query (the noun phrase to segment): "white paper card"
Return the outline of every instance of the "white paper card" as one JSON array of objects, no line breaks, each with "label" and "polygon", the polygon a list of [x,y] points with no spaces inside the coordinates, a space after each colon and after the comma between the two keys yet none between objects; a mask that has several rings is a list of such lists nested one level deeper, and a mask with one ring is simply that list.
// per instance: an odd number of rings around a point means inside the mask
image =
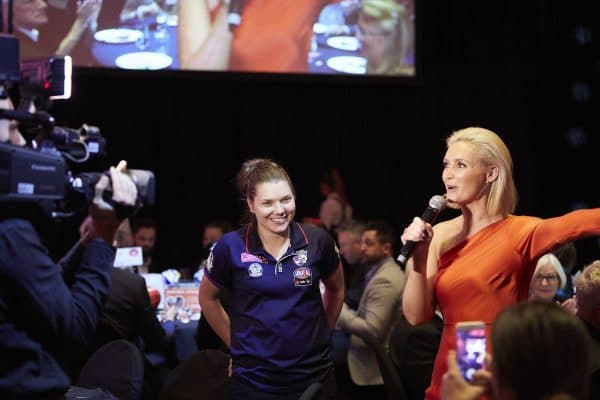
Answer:
[{"label": "white paper card", "polygon": [[114,263],[114,267],[122,268],[136,266],[141,266],[143,263],[143,255],[141,247],[137,246],[138,247],[125,247],[117,248]]}]

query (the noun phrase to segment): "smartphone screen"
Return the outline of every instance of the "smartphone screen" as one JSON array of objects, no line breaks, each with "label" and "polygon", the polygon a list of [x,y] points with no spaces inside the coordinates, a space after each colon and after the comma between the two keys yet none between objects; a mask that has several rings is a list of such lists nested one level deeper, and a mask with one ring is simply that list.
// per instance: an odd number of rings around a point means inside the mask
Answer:
[{"label": "smartphone screen", "polygon": [[462,322],[456,324],[456,346],[458,366],[465,380],[471,381],[473,373],[483,367],[486,351],[485,323],[478,321],[472,321],[470,322]]}]

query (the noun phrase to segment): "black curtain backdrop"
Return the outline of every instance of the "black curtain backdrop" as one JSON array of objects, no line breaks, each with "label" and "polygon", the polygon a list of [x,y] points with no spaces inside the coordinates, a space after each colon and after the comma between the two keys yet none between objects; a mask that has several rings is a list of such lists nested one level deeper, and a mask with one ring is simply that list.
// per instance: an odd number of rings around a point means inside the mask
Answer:
[{"label": "black curtain backdrop", "polygon": [[[232,181],[243,159],[264,155],[281,162],[288,170],[297,189],[297,217],[317,216],[320,200],[319,177],[328,166],[339,166],[355,216],[363,219],[380,218],[391,221],[399,233],[425,206],[432,195],[442,193],[441,168],[446,136],[457,129],[478,124],[502,135],[512,152],[520,198],[517,213],[547,217],[568,212],[576,202],[600,207],[595,152],[600,148],[594,131],[598,125],[592,111],[597,101],[578,103],[571,98],[572,81],[590,81],[598,77],[597,43],[593,49],[576,45],[577,24],[592,24],[592,12],[581,2],[507,0],[503,2],[449,1],[424,1],[421,8],[422,81],[413,84],[376,80],[364,81],[332,78],[205,73],[139,72],[97,69],[79,69],[74,72],[73,99],[54,103],[51,111],[61,125],[76,127],[85,122],[99,126],[109,145],[105,165],[127,158],[131,168],[153,169],[157,178],[157,201],[152,211],[159,223],[158,256],[166,267],[188,267],[200,252],[203,225],[211,219],[226,219],[237,223],[242,208]],[[578,244],[580,264],[600,257],[597,239],[591,239]],[[572,125],[589,132],[584,146],[570,147],[565,138]],[[442,218],[454,216],[448,210]]]}]

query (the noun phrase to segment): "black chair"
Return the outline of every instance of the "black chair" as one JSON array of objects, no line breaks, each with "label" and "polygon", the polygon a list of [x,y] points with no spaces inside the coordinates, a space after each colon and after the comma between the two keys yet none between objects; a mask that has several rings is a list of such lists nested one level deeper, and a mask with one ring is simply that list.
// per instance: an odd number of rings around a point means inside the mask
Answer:
[{"label": "black chair", "polygon": [[220,350],[214,349],[206,349],[195,353],[180,363],[172,372],[159,396],[160,400],[189,400],[201,398],[205,400],[219,400],[229,398],[229,382],[228,371],[230,356],[226,353]]},{"label": "black chair", "polygon": [[89,389],[100,388],[105,389],[121,400],[140,400],[142,396],[143,381],[144,373],[144,364],[143,357],[139,349],[135,345],[128,341],[124,340],[116,340],[107,343],[98,349],[85,363],[75,383],[76,386]]},{"label": "black chair", "polygon": [[373,334],[369,332],[365,335],[361,337],[375,353],[378,364],[384,383],[384,387],[386,394],[388,400],[407,400],[407,396],[405,387],[388,353],[379,339]]}]

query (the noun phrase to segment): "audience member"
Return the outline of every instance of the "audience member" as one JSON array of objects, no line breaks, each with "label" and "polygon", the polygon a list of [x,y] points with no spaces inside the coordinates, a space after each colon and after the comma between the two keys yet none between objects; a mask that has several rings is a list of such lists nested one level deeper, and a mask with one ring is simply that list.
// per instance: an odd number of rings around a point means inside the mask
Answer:
[{"label": "audience member", "polygon": [[[51,48],[41,44],[47,40],[52,42],[51,37],[43,38],[39,30],[46,25],[53,24],[57,21],[50,21],[47,14],[48,4],[43,0],[14,0],[14,17],[15,35],[20,41],[20,55],[21,59],[39,58],[52,56],[63,57],[70,54],[81,39],[85,32],[90,29],[95,29],[96,20],[101,6],[101,0],[85,0],[77,3],[76,17],[64,35]],[[3,14],[6,20],[8,0],[2,0],[3,8]],[[52,29],[58,29],[57,25]],[[57,0],[61,3],[65,2]]]},{"label": "audience member", "polygon": [[334,235],[339,225],[352,219],[353,214],[353,210],[349,203],[348,203],[342,178],[337,168],[332,168],[321,176],[320,183],[320,192],[325,198],[320,206],[319,213],[319,224]]},{"label": "audience member", "polygon": [[405,7],[394,0],[362,0],[356,28],[356,35],[361,45],[360,52],[367,60],[367,74],[411,74],[414,69],[413,63],[408,63],[407,56],[407,51],[411,40]]},{"label": "audience member", "polygon": [[479,127],[471,127],[454,132],[448,139],[442,174],[448,202],[461,210],[461,216],[439,223],[434,228],[417,216],[402,236],[402,241],[415,241],[416,245],[407,265],[407,281],[402,304],[405,316],[410,323],[419,324],[431,319],[438,305],[444,317],[444,329],[432,377],[432,383],[426,394],[428,400],[439,398],[439,385],[446,368],[446,353],[453,347],[455,322],[479,320],[486,322],[486,336],[498,313],[507,306],[527,298],[535,260],[560,244],[586,236],[600,233],[600,209],[577,210],[560,217],[548,219],[512,215],[516,206],[517,194],[512,175],[512,161],[509,150],[501,139],[493,132]]},{"label": "audience member", "polygon": [[543,400],[562,399],[585,400],[589,382],[587,374],[590,363],[590,341],[589,336],[580,320],[557,305],[552,303],[533,301],[512,305],[500,313],[492,329],[492,340],[491,347],[495,349],[489,372],[484,370],[475,373],[474,378],[479,383],[471,384],[465,381],[459,370],[455,351],[449,351],[447,356],[448,370],[442,378],[441,400],[476,400],[490,388],[480,382],[491,382],[491,394],[495,399],[510,400]]},{"label": "audience member", "polygon": [[356,220],[352,220],[341,224],[337,230],[337,240],[344,270],[344,276],[346,288],[344,301],[351,309],[357,309],[359,301],[365,286],[365,275],[367,271],[360,263],[362,254],[361,249],[362,241],[362,237],[365,227],[364,223]]},{"label": "audience member", "polygon": [[553,301],[559,303],[569,312],[576,314],[576,302],[574,298],[568,299],[563,302],[557,297],[558,290],[564,288],[566,284],[567,278],[563,268],[558,259],[553,253],[547,253],[538,259],[531,282],[529,300],[538,300],[550,302]]},{"label": "audience member", "polygon": [[[0,398],[13,399],[36,399],[73,398],[73,392],[67,392],[71,381],[61,365],[68,362],[75,352],[84,351],[96,327],[97,316],[109,290],[109,275],[114,258],[114,252],[110,245],[120,222],[109,204],[98,195],[90,208],[90,229],[84,241],[80,242],[83,247],[81,262],[74,271],[74,284],[68,287],[63,279],[61,267],[51,260],[38,232],[40,227],[49,223],[40,212],[37,204],[7,201],[0,206],[0,310],[0,352],[2,356],[2,367],[0,371]],[[126,167],[126,162],[120,162],[117,168],[110,169],[113,191],[112,199],[117,203],[133,205],[137,196],[136,185],[122,172]],[[96,193],[103,193],[109,183],[109,177],[103,176],[96,186]],[[96,399],[115,399],[112,395],[100,391],[94,394]]]},{"label": "audience member", "polygon": [[[238,188],[252,216],[251,222],[237,231],[225,234],[215,246],[207,263],[205,275],[201,283],[199,296],[203,315],[222,340],[230,347],[232,358],[231,397],[235,399],[253,400],[298,398],[307,388],[318,382],[322,385],[319,398],[331,399],[335,394],[335,385],[329,353],[329,337],[340,311],[344,294],[343,271],[334,240],[322,229],[293,221],[296,208],[294,189],[289,174],[278,164],[268,159],[252,159],[243,163],[237,177]],[[219,302],[219,292],[222,287],[229,288],[230,307],[228,316]],[[320,292],[320,281],[324,284],[324,294]]]},{"label": "audience member", "polygon": [[[362,254],[361,261],[368,271],[365,277],[367,283],[360,299],[358,310],[353,310],[344,303],[336,327],[351,337],[346,356],[347,363],[340,360],[334,360],[340,370],[340,377],[344,375],[343,370],[347,368],[353,383],[359,386],[369,386],[371,391],[373,385],[382,385],[383,381],[374,351],[370,347],[362,338],[369,334],[373,335],[384,344],[387,350],[392,328],[398,319],[401,312],[401,301],[404,284],[404,272],[392,257],[393,249],[393,229],[390,224],[382,221],[373,221],[366,224],[362,239],[361,250]],[[334,347],[341,344],[333,342]],[[341,356],[338,348],[337,357]]]},{"label": "audience member", "polygon": [[600,260],[596,260],[584,268],[576,283],[576,298],[578,309],[578,315],[583,321],[592,339],[592,343],[590,377],[591,387],[589,399],[600,399]]},{"label": "audience member", "polygon": [[233,230],[232,224],[228,221],[222,220],[213,220],[208,222],[205,226],[203,231],[202,242],[202,253],[198,268],[203,269],[206,264],[206,260],[211,252],[212,248],[216,243],[224,234],[229,232]]},{"label": "audience member", "polygon": [[157,225],[153,218],[146,216],[139,215],[131,220],[131,226],[133,238],[133,246],[141,246],[143,253],[143,265],[138,267],[138,274],[156,273],[160,273],[163,268],[153,254],[153,251],[155,246],[157,233]]},{"label": "audience member", "polygon": [[267,72],[306,72],[308,68],[308,53],[313,32],[312,27],[322,8],[330,1],[326,0],[265,0],[258,2],[242,2],[241,23],[232,32],[228,27],[228,7],[215,0],[202,1],[192,0],[178,0],[179,23],[178,28],[178,41],[180,64],[184,69],[198,69]]},{"label": "audience member", "polygon": [[554,301],[557,289],[565,286],[566,282],[566,277],[560,261],[552,253],[548,253],[539,258],[536,264],[530,287],[530,300]]},{"label": "audience member", "polygon": [[435,315],[431,320],[419,325],[411,325],[402,314],[392,331],[390,339],[389,351],[391,359],[403,383],[408,400],[423,400],[425,391],[430,384],[435,359],[439,346],[443,325],[443,320],[440,312],[436,311]]}]

